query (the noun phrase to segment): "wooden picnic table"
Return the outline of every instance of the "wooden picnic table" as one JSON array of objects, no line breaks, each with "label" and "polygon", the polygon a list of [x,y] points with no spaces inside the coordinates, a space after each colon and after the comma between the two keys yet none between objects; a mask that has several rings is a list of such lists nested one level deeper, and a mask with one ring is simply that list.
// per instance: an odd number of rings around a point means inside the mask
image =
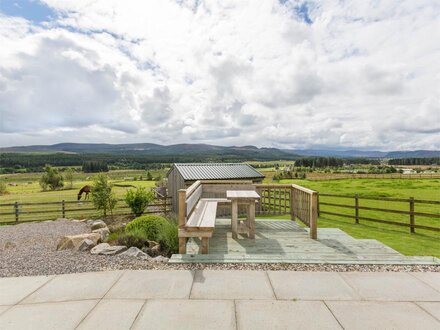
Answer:
[{"label": "wooden picnic table", "polygon": [[[238,233],[246,233],[250,239],[255,239],[255,207],[256,201],[261,198],[255,191],[249,190],[226,190],[226,198],[231,201],[232,212],[231,216],[232,232],[232,238],[236,239],[238,237]],[[247,205],[247,220],[242,224],[239,223],[238,216],[238,205]]]}]

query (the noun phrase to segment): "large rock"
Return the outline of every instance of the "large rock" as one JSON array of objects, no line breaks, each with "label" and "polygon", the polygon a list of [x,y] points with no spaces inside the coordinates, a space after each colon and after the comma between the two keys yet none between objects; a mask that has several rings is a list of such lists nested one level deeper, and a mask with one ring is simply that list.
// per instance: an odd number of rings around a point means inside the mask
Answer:
[{"label": "large rock", "polygon": [[100,234],[101,238],[101,242],[105,242],[107,239],[110,233],[109,229],[106,227],[102,228],[100,228],[98,229],[92,230],[92,233],[96,233]]},{"label": "large rock", "polygon": [[89,239],[86,239],[82,241],[77,250],[82,252],[84,251],[88,251],[97,245],[96,244],[94,241],[93,241]]},{"label": "large rock", "polygon": [[127,250],[127,246],[111,246],[107,243],[101,243],[96,246],[91,250],[91,254],[108,255],[114,255],[119,254]]},{"label": "large rock", "polygon": [[117,224],[112,224],[108,225],[108,227],[111,233],[118,232],[123,232],[126,226],[126,223],[115,223]]},{"label": "large rock", "polygon": [[167,263],[169,259],[170,258],[167,258],[163,256],[159,255],[161,256],[158,256],[154,258],[150,259],[150,261],[154,262],[158,262]]},{"label": "large rock", "polygon": [[102,220],[96,220],[91,223],[91,229],[92,231],[98,229],[103,228],[107,228],[107,227],[106,223]]},{"label": "large rock", "polygon": [[102,236],[98,233],[88,233],[84,234],[70,236],[66,236],[62,238],[59,242],[57,246],[57,250],[74,249],[78,249],[78,248],[84,240],[88,239],[92,241],[96,244],[100,241],[101,237]]},{"label": "large rock", "polygon": [[147,257],[149,256],[138,248],[136,247],[130,247],[129,249],[122,253],[121,252],[121,256],[138,257]]}]

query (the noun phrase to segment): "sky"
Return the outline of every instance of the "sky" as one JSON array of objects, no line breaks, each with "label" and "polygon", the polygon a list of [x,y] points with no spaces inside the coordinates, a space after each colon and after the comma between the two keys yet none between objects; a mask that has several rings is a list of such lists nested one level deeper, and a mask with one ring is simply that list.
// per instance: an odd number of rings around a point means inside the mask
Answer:
[{"label": "sky", "polygon": [[393,150],[440,149],[440,0],[322,0],[318,1],[288,0],[123,0],[0,0],[0,146],[50,144],[63,142],[114,143],[146,142],[164,144],[187,143],[206,143],[220,145],[249,145],[295,149],[318,148]]}]

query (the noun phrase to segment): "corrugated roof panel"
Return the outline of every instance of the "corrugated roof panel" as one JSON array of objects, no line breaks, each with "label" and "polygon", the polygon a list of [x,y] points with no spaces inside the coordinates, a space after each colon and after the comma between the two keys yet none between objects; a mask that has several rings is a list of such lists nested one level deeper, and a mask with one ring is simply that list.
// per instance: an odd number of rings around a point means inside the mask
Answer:
[{"label": "corrugated roof panel", "polygon": [[178,163],[174,165],[181,174],[185,180],[214,180],[229,179],[264,178],[264,175],[257,171],[251,166],[247,164],[231,163]]}]

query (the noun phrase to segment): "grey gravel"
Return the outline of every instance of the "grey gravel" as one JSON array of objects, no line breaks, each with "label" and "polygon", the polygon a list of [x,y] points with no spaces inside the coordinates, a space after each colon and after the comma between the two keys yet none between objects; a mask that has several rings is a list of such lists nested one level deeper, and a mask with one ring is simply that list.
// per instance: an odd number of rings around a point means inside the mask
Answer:
[{"label": "grey gravel", "polygon": [[366,272],[383,271],[416,272],[440,272],[440,266],[436,265],[341,265],[319,264],[182,264],[152,263],[145,259],[119,255],[114,256],[92,255],[88,252],[82,252],[70,250],[56,251],[57,242],[64,236],[90,232],[90,227],[85,223],[66,220],[22,224],[11,226],[0,226],[0,277],[62,274],[110,270],[133,269],[185,269],[194,270],[198,269],[271,270],[316,271],[333,271],[337,272],[356,271]]}]

